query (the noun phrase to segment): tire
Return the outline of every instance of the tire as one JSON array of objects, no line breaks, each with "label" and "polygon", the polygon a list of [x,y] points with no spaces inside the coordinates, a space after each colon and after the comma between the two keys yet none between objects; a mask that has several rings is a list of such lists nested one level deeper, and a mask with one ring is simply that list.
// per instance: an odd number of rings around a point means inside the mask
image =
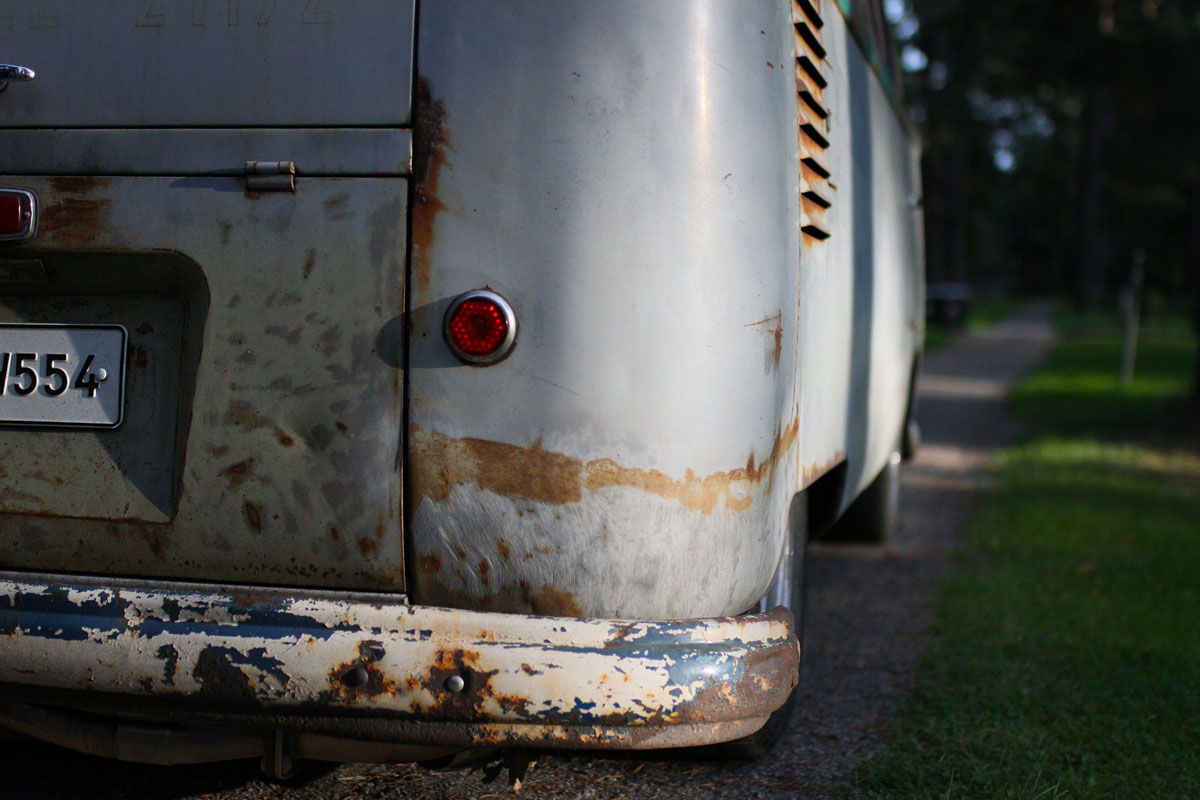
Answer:
[{"label": "tire", "polygon": [[[756,609],[760,613],[769,611],[781,604],[793,613],[796,635],[803,648],[806,588],[806,557],[808,512],[806,495],[801,493],[794,498],[789,511],[789,535],[774,578]],[[720,755],[726,758],[749,761],[759,760],[767,756],[786,733],[796,704],[797,693],[794,688],[785,703],[772,713],[762,728],[747,737],[718,745]]]},{"label": "tire", "polygon": [[903,459],[907,461],[914,459],[919,451],[921,443],[921,433],[920,426],[915,417],[911,417],[906,423],[904,437],[901,452]]},{"label": "tire", "polygon": [[898,514],[900,479],[901,454],[898,449],[890,453],[882,471],[851,504],[846,511],[833,525],[824,538],[829,542],[885,544],[892,539]]}]

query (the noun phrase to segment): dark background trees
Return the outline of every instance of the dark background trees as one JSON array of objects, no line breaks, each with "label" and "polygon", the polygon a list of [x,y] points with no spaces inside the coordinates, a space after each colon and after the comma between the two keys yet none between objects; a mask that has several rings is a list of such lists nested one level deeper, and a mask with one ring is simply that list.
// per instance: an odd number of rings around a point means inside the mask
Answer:
[{"label": "dark background trees", "polygon": [[966,281],[979,293],[1050,292],[1069,294],[1080,309],[1111,308],[1140,251],[1144,256],[1148,311],[1166,307],[1191,310],[1200,332],[1200,0],[1011,0],[1002,4],[977,0],[890,0],[887,4],[906,54],[908,104],[924,132],[928,275],[931,281]]},{"label": "dark background trees", "polygon": [[[906,9],[915,16],[898,27],[908,46],[924,53],[924,67],[909,72],[908,101],[924,131],[930,279],[968,280],[980,289],[1067,291],[1082,309],[1110,302],[1138,248],[1146,252],[1148,286],[1167,300],[1176,300],[1196,287],[1200,172],[1200,0],[1018,0],[1002,3],[967,0],[909,0]],[[890,3],[894,20],[906,4]],[[910,52],[909,67],[920,65]]]}]

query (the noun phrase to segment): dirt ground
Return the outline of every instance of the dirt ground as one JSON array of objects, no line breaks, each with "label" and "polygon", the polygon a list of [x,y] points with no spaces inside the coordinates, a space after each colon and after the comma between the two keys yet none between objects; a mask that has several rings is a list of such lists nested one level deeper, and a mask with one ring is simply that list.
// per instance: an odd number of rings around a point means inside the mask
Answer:
[{"label": "dirt ground", "polygon": [[[527,776],[518,797],[605,798],[841,798],[855,795],[850,780],[854,766],[877,750],[898,701],[913,684],[918,653],[929,637],[937,585],[971,515],[978,491],[987,485],[990,453],[1019,435],[1022,428],[1005,415],[1004,399],[1011,386],[1043,358],[1052,342],[1049,307],[1037,305],[981,334],[968,334],[926,360],[917,410],[925,440],[919,455],[904,470],[900,527],[894,542],[885,547],[816,544],[810,547],[808,613],[797,709],[785,739],[769,758],[754,764],[722,762],[697,752],[643,754],[617,758],[585,754],[544,757]],[[400,797],[439,800],[514,796],[503,779],[484,785],[480,771],[439,773],[415,766],[345,765],[297,788],[261,781],[254,763],[165,768],[112,763],[36,744],[7,745],[0,798],[16,800],[245,800],[249,798],[286,798],[297,800],[377,800]]]}]

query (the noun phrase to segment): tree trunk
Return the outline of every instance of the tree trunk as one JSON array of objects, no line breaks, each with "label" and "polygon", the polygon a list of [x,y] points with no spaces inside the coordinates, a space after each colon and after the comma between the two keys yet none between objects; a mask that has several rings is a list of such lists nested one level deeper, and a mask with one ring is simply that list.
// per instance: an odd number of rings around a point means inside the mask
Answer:
[{"label": "tree trunk", "polygon": [[943,151],[940,147],[932,146],[922,156],[925,236],[926,246],[926,272],[928,282],[940,282],[948,280],[948,274],[945,241],[947,235],[946,206],[946,186]]},{"label": "tree trunk", "polygon": [[969,283],[969,240],[971,217],[970,179],[971,159],[971,141],[969,136],[964,135],[956,138],[949,159],[949,199],[948,220],[950,224],[949,250],[950,276],[953,281]]},{"label": "tree trunk", "polygon": [[[1194,149],[1193,164],[1195,177],[1189,192],[1187,236],[1187,250],[1186,255],[1193,297],[1193,320],[1196,336],[1200,341],[1200,144]],[[1198,345],[1194,370],[1192,397],[1194,407],[1200,410],[1200,347]]]},{"label": "tree trunk", "polygon": [[1098,306],[1106,290],[1106,273],[1104,261],[1106,250],[1102,231],[1104,171],[1102,156],[1112,118],[1106,88],[1093,83],[1089,88],[1081,135],[1079,191],[1079,246],[1072,284],[1075,305],[1082,311],[1088,311]]}]

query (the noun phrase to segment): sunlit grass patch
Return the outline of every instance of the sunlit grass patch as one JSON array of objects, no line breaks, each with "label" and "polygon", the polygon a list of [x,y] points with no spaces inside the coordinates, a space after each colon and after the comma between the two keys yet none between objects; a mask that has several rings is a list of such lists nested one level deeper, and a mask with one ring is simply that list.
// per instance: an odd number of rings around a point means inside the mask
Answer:
[{"label": "sunlit grass patch", "polygon": [[890,749],[865,764],[859,774],[863,787],[880,797],[1029,797],[1200,798],[1200,447],[1175,435],[1186,413],[1180,396],[1188,389],[1195,346],[1184,323],[1166,321],[1150,325],[1143,338],[1138,380],[1123,388],[1117,378],[1119,330],[1076,328],[1043,369],[1019,389],[1013,406],[1034,424],[1035,434],[997,459],[998,486],[984,499],[957,568],[944,587],[935,642],[923,657],[921,686],[907,702]]},{"label": "sunlit grass patch", "polygon": [[1162,423],[1187,415],[1187,395],[1191,385],[1191,369],[1195,361],[1196,343],[1186,319],[1178,317],[1160,318],[1144,324],[1138,338],[1133,382],[1127,387],[1120,382],[1121,338],[1115,319],[1102,326],[1092,318],[1071,317],[1063,324],[1068,338],[1056,349],[1046,366],[1016,389],[1011,402],[1014,413],[1031,421],[1041,429],[1062,434],[1087,434],[1104,437],[1139,438],[1170,428]]}]

